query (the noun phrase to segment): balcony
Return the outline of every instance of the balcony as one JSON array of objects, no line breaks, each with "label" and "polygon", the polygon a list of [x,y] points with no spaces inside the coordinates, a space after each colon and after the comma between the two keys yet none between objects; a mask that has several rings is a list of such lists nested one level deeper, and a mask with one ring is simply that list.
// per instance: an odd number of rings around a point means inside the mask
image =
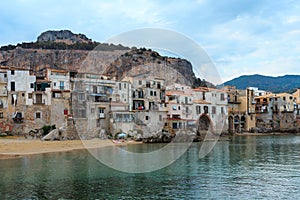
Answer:
[{"label": "balcony", "polygon": [[234,100],[228,99],[228,103],[231,104],[241,104],[241,102],[240,101],[236,101]]},{"label": "balcony", "polygon": [[34,100],[33,104],[36,105],[45,105],[45,100],[41,100],[35,99],[37,100]]},{"label": "balcony", "polygon": [[109,102],[109,98],[108,95],[101,93],[92,93],[91,95],[90,93],[91,101],[94,102]]}]

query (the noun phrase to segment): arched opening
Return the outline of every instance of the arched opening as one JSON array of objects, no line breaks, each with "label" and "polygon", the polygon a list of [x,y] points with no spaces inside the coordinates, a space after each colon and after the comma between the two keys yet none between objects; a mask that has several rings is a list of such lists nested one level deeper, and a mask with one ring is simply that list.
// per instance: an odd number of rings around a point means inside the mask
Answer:
[{"label": "arched opening", "polygon": [[234,133],[234,123],[233,116],[229,116],[228,121],[229,128],[228,126],[229,130],[228,129],[229,133]]},{"label": "arched opening", "polygon": [[198,123],[197,133],[198,137],[199,135],[203,135],[206,134],[209,129],[211,124],[210,121],[209,117],[207,115],[203,115],[201,116],[200,117]]},{"label": "arched opening", "polygon": [[240,118],[237,114],[234,118],[234,128],[236,132],[240,132]]},{"label": "arched opening", "polygon": [[246,120],[245,116],[242,116],[241,119],[240,125],[241,131],[244,131],[245,129]]}]

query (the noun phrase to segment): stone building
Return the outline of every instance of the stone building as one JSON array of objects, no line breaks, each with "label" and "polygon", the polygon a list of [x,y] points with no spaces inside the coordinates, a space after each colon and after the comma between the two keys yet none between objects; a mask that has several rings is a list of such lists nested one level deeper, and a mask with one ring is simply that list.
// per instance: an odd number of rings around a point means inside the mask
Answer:
[{"label": "stone building", "polygon": [[205,132],[209,128],[218,135],[223,134],[227,134],[228,130],[228,123],[227,119],[228,115],[228,105],[226,97],[227,97],[227,91],[213,88],[200,87],[193,90],[192,94],[194,103],[193,106],[193,118],[196,119],[196,124],[198,133]]},{"label": "stone building", "polygon": [[140,75],[136,75],[124,78],[123,81],[127,81],[131,84],[132,90],[130,95],[132,96],[132,103],[131,110],[134,116],[134,121],[135,123],[133,128],[138,131],[142,133],[145,137],[149,136],[154,133],[162,130],[164,125],[164,120],[166,116],[165,92],[166,89],[165,84],[165,80],[159,77],[149,77],[142,74],[138,74]]},{"label": "stone building", "polygon": [[298,129],[297,112],[296,99],[291,94],[285,93],[281,93],[279,94],[268,94],[264,96],[255,97],[256,103],[256,128],[269,131],[287,131],[294,130]]},{"label": "stone building", "polygon": [[247,88],[246,90],[238,90],[233,86],[225,86],[224,89],[227,93],[228,94],[227,98],[228,104],[228,132],[231,133],[247,131],[249,131],[255,127],[256,118],[255,105],[256,103],[254,99],[255,95],[255,91],[251,88]]},{"label": "stone building", "polygon": [[87,73],[79,73],[72,77],[71,78],[72,91],[71,94],[72,106],[71,111],[74,120],[76,124],[76,128],[78,133],[81,138],[90,138],[97,137],[100,131],[103,130],[108,133],[112,133],[116,132],[118,128],[113,125],[113,121],[119,119],[113,119],[113,117],[117,117],[121,115],[112,115],[113,112],[126,112],[130,111],[131,99],[131,84],[125,81],[119,81],[111,80],[109,76]]},{"label": "stone building", "polygon": [[51,114],[47,111],[50,109],[49,105],[44,113],[43,111],[44,109],[40,107],[43,103],[43,100],[38,98],[36,95],[35,91],[36,75],[31,75],[28,70],[19,69],[15,68],[11,68],[7,70],[7,85],[8,95],[7,118],[7,122],[12,124],[13,127],[12,132],[16,134],[23,134],[29,130],[36,128],[40,128],[41,122],[48,122]]},{"label": "stone building", "polygon": [[12,127],[11,125],[7,123],[8,121],[8,91],[7,86],[8,82],[7,75],[7,69],[9,69],[5,67],[1,67],[0,70],[0,131],[3,132],[7,132],[11,131]]}]

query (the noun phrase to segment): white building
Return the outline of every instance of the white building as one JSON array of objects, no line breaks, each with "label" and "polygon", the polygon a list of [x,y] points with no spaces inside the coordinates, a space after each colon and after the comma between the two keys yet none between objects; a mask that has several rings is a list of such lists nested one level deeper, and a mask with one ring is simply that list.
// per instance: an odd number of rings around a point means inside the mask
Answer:
[{"label": "white building", "polygon": [[29,71],[27,70],[15,69],[9,69],[11,70],[7,70],[7,82],[8,80],[7,88],[8,92],[10,92],[12,96],[11,96],[13,100],[11,101],[15,104],[16,104],[21,95],[22,96],[22,100],[24,100],[25,105],[32,105],[33,101],[32,92],[34,92],[34,85],[36,81],[36,77],[34,75],[30,75]]}]

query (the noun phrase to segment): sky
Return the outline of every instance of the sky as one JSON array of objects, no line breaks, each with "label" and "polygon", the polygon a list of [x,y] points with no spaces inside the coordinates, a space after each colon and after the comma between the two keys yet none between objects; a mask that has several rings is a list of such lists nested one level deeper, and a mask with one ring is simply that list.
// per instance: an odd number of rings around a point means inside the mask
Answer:
[{"label": "sky", "polygon": [[75,33],[82,33],[96,41],[103,42],[114,36],[133,30],[147,28],[154,28],[170,30],[182,34],[195,42],[205,51],[212,61],[223,82],[242,75],[260,74],[274,76],[281,76],[287,74],[300,74],[300,1],[296,0],[214,0],[187,0],[183,1],[143,0],[124,0],[112,1],[104,0],[79,0],[75,1],[67,0],[54,1],[46,0],[12,0],[1,2],[0,13],[0,46],[25,42],[35,41],[38,35],[47,30],[70,30]]}]

